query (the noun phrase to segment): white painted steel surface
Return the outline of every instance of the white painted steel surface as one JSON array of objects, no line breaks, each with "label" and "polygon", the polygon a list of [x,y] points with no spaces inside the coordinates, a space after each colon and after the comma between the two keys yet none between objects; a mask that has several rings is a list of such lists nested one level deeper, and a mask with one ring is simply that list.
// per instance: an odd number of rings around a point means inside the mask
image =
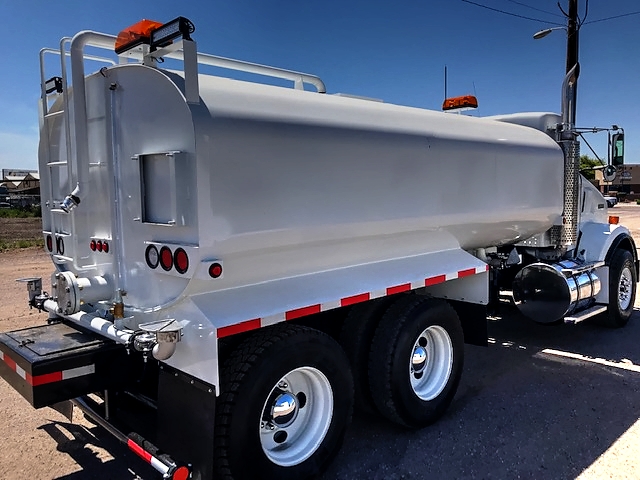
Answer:
[{"label": "white painted steel surface", "polygon": [[[48,132],[52,155],[40,155],[42,182],[51,181],[51,215],[45,217],[44,232],[83,239],[63,255],[53,255],[59,269],[114,277],[114,284],[126,291],[125,307],[134,324],[171,317],[184,324],[185,337],[168,363],[217,385],[216,329],[246,320],[269,317],[296,308],[339,301],[343,297],[452,272],[443,252],[455,252],[457,270],[481,268],[484,264],[462,250],[517,242],[549,228],[559,217],[562,207],[562,152],[554,141],[535,129],[489,120],[200,75],[200,104],[187,104],[183,93],[184,81],[180,75],[140,65],[117,65],[86,77],[87,146],[82,178],[82,203],[68,216],[54,210],[70,190],[67,167],[47,164],[67,160],[63,116],[51,117]],[[191,264],[185,274],[148,268],[143,254],[150,243],[185,248]],[[224,262],[224,276],[214,280],[207,275],[207,267],[214,261]],[[90,251],[91,238],[109,239],[110,253]],[[484,288],[473,287],[475,302],[486,303]],[[49,111],[59,112],[64,102],[58,100]]]}]

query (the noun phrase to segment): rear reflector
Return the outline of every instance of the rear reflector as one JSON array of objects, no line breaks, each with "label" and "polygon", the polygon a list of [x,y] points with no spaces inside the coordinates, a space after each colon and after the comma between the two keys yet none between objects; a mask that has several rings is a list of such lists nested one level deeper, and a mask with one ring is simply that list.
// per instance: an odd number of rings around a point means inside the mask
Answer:
[{"label": "rear reflector", "polygon": [[172,480],[185,480],[189,479],[190,475],[190,471],[188,467],[184,466],[179,466],[174,472],[172,476]]}]

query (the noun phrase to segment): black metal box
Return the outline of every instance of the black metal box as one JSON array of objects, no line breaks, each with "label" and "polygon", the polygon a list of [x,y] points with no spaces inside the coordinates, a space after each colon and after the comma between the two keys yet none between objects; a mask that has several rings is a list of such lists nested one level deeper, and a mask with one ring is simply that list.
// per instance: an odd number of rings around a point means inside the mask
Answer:
[{"label": "black metal box", "polygon": [[127,354],[124,346],[88,331],[84,331],[64,323],[54,323],[0,334],[0,375],[36,408],[47,406],[86,394],[126,384],[131,371],[127,366]]}]

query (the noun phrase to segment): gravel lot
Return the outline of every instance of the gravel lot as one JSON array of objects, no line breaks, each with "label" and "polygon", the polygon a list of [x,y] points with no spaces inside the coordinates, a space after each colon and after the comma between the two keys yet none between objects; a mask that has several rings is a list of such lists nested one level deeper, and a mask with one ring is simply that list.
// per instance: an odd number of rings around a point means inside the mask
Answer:
[{"label": "gravel lot", "polygon": [[[404,431],[376,418],[357,414],[347,435],[343,449],[322,479],[570,479],[640,479],[640,312],[636,311],[625,330],[607,330],[585,322],[576,326],[545,327],[533,324],[508,307],[499,316],[490,320],[491,345],[487,348],[467,346],[465,370],[457,396],[444,418],[435,425],[419,431]],[[0,381],[0,471],[1,479],[158,479],[157,474],[101,429],[87,422],[76,411],[73,424],[51,409],[33,410],[23,398],[4,382]],[[48,257],[37,248],[0,253],[0,332],[45,322],[46,316],[27,309],[25,286],[14,281],[17,277],[42,276],[46,286],[51,269]],[[618,205],[612,210],[640,241],[640,206]]]}]

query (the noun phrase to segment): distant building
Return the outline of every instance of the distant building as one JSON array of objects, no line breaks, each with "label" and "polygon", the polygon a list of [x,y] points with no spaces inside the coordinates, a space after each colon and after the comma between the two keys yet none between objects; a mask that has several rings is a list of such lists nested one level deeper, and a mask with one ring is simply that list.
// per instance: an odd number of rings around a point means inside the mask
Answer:
[{"label": "distant building", "polygon": [[602,193],[616,193],[629,198],[640,198],[640,164],[627,164],[620,168],[613,182],[605,182],[602,170],[595,170],[595,183]]},{"label": "distant building", "polygon": [[0,181],[0,196],[4,196],[4,200],[14,206],[28,206],[40,203],[40,180],[38,170],[26,170],[2,169],[2,178]]}]

